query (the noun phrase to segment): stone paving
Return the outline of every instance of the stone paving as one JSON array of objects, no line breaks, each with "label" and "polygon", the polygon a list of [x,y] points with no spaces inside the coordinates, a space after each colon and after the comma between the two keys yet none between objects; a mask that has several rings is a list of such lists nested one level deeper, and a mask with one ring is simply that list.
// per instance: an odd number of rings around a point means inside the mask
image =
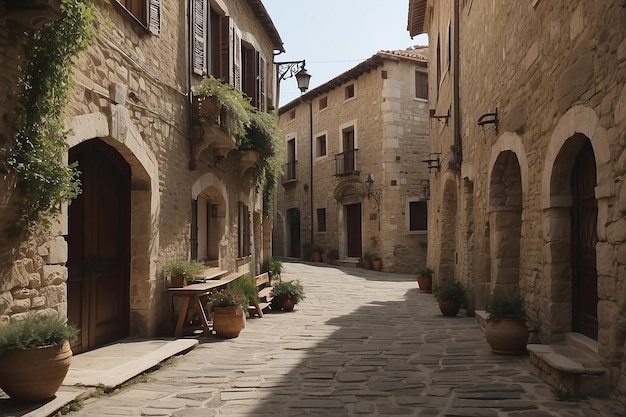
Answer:
[{"label": "stone paving", "polygon": [[286,262],[283,279],[302,279],[308,297],[291,313],[270,313],[259,319],[249,319],[240,337],[233,339],[201,338],[200,343],[193,351],[175,358],[167,365],[148,375],[147,381],[128,386],[107,397],[87,399],[83,409],[70,416],[170,416],[174,417],[217,416],[424,416],[539,417],[558,416],[577,417],[624,416],[624,410],[618,403],[608,400],[559,401],[548,386],[528,373],[529,356],[511,357],[492,354],[475,319],[470,317],[444,318],[439,312],[433,295],[418,292],[414,277],[355,269]]}]

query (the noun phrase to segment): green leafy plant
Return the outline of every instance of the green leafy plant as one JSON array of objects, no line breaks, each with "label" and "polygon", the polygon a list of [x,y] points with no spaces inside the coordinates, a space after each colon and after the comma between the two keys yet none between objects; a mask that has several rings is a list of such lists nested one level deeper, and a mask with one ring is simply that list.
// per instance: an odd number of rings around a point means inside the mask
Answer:
[{"label": "green leafy plant", "polygon": [[253,278],[247,274],[243,276],[238,278],[227,285],[227,289],[232,293],[238,293],[242,295],[244,305],[248,305],[250,303],[259,303],[258,289]]},{"label": "green leafy plant", "polygon": [[209,298],[209,300],[213,306],[217,307],[240,306],[246,305],[247,301],[241,293],[237,291],[233,291],[226,289],[213,293]]},{"label": "green leafy plant", "polygon": [[486,312],[489,313],[489,320],[498,320],[505,317],[515,318],[521,321],[526,321],[526,315],[522,298],[518,295],[498,296],[493,295],[489,299],[486,308]]},{"label": "green leafy plant", "polygon": [[61,0],[61,19],[46,24],[26,42],[26,64],[18,85],[20,91],[16,112],[16,129],[10,147],[3,147],[0,152],[3,157],[2,170],[15,175],[17,187],[21,197],[17,205],[16,216],[7,229],[8,236],[28,235],[36,224],[50,226],[49,218],[60,215],[62,204],[75,198],[80,192],[79,175],[75,164],[68,165],[63,161],[67,150],[67,138],[70,132],[63,124],[63,113],[69,99],[71,73],[75,57],[89,45],[94,34],[95,0]]},{"label": "green leafy plant", "polygon": [[442,283],[435,289],[432,292],[435,297],[437,301],[457,301],[461,303],[465,302],[467,297],[467,288],[462,284],[458,281],[454,280],[447,280]]},{"label": "green leafy plant", "polygon": [[381,259],[381,257],[379,255],[375,254],[371,254],[371,261],[380,261]]},{"label": "green leafy plant", "polygon": [[304,292],[304,288],[300,280],[283,281],[281,280],[272,284],[272,295],[275,297],[283,297],[291,299],[294,303],[298,303],[305,298]]},{"label": "green leafy plant", "polygon": [[246,135],[246,127],[250,124],[253,107],[250,102],[243,92],[239,90],[232,85],[210,76],[203,78],[201,82],[192,88],[193,94],[201,100],[213,97],[221,104],[221,115],[220,119],[221,125],[233,136],[239,141]]},{"label": "green leafy plant", "polygon": [[283,267],[282,263],[279,259],[275,257],[271,257],[264,261],[261,267],[261,273],[268,272],[271,280],[275,279],[279,280],[282,272],[283,271]]},{"label": "green leafy plant", "polygon": [[338,249],[333,249],[329,250],[329,256],[331,260],[338,260],[339,258],[339,253]]},{"label": "green leafy plant", "polygon": [[75,326],[69,325],[62,319],[57,316],[53,316],[39,317],[35,315],[29,315],[20,320],[6,325],[0,326],[0,356],[5,355],[15,350],[57,345],[61,344],[67,340],[72,342],[78,335],[78,330]]},{"label": "green leafy plant", "polygon": [[417,275],[421,275],[423,277],[432,278],[433,273],[434,275],[434,270],[428,267],[421,265],[419,266],[418,266],[414,269],[414,273]]},{"label": "green leafy plant", "polygon": [[368,251],[365,251],[363,255],[363,260],[368,261],[372,261],[373,259],[374,254]]},{"label": "green leafy plant", "polygon": [[167,275],[174,276],[179,276],[183,277],[187,281],[191,281],[194,277],[198,275],[205,269],[205,265],[203,263],[191,261],[183,260],[175,260],[167,263],[165,267],[165,271]]}]

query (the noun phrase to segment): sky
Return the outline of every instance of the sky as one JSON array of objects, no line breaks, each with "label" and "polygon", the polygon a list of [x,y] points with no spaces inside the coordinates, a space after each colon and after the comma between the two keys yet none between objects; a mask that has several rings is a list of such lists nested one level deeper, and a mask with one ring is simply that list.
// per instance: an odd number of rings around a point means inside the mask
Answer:
[{"label": "sky", "polygon": [[[408,8],[409,0],[262,0],[283,42],[286,53],[275,56],[277,62],[306,60],[306,70],[312,76],[309,89],[323,84],[374,55],[377,51],[403,49],[417,45],[428,45],[427,35],[419,35],[412,39],[407,30]],[[280,90],[280,105],[286,104],[301,95],[294,77],[281,81]]]}]

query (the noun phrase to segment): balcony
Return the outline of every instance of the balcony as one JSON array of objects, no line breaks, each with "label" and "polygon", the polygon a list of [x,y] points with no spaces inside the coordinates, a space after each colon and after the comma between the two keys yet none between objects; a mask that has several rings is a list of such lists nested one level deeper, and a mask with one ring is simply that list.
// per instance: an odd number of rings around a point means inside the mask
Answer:
[{"label": "balcony", "polygon": [[291,162],[287,162],[284,166],[284,173],[282,177],[282,184],[288,184],[297,181],[297,161],[289,161]]},{"label": "balcony", "polygon": [[358,153],[358,149],[350,149],[335,155],[336,169],[336,176],[343,176],[355,174],[357,175],[359,174]]},{"label": "balcony", "polygon": [[194,170],[202,152],[207,149],[212,149],[217,157],[224,157],[231,150],[236,148],[237,144],[235,140],[222,125],[221,120],[221,104],[212,100],[203,100],[196,96],[193,103],[192,110],[193,131],[192,146],[192,159],[190,163],[190,168]]},{"label": "balcony", "polygon": [[7,0],[3,2],[0,0],[0,9],[4,6],[7,18],[17,22],[24,26],[33,29],[38,29],[46,23],[57,20],[61,17],[61,13],[60,0]]}]

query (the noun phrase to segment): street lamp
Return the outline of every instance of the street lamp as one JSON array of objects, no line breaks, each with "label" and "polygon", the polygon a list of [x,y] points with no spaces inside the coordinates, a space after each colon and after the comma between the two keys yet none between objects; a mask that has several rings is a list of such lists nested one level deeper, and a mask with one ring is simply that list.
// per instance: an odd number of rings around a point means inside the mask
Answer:
[{"label": "street lamp", "polygon": [[303,94],[308,90],[311,76],[305,69],[305,59],[300,61],[275,62],[277,73],[277,107],[279,107],[280,93],[280,83],[281,81],[295,76],[298,87]]}]

